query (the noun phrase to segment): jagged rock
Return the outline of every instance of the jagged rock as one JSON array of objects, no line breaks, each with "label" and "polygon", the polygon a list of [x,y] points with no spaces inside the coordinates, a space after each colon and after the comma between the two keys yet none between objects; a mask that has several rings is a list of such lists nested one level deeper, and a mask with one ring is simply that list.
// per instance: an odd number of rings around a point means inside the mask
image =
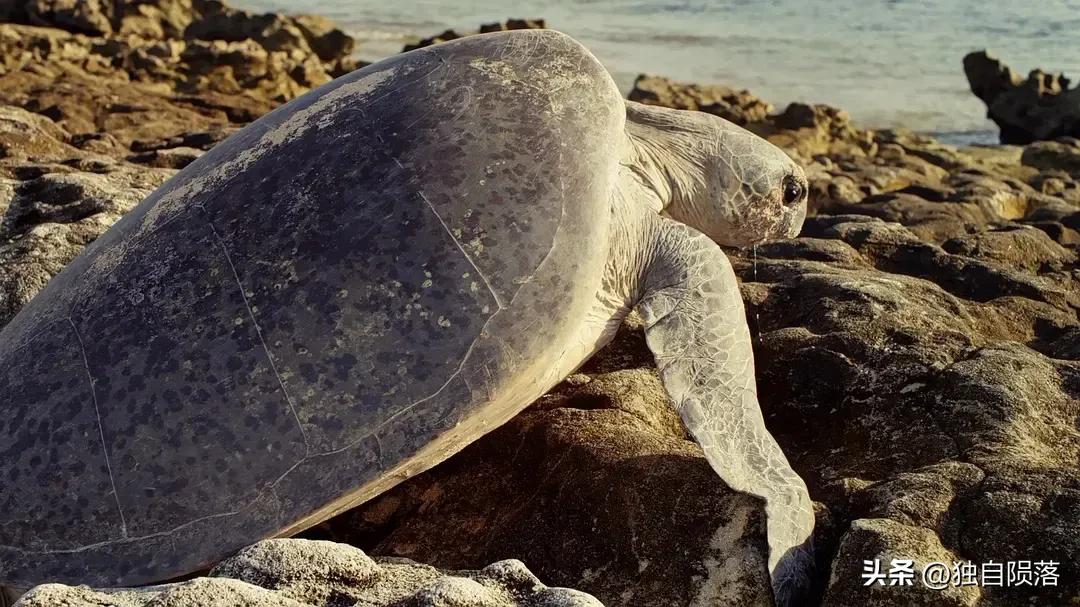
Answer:
[{"label": "jagged rock", "polygon": [[113,32],[110,16],[111,6],[107,6],[100,0],[30,0],[25,5],[25,11],[31,23],[38,25],[51,26],[75,32],[93,35],[105,35]]},{"label": "jagged rock", "polygon": [[[697,445],[688,439],[653,370],[638,369],[572,377],[562,388],[541,399],[533,409],[464,450],[451,461],[313,532],[334,539],[369,546],[373,553],[441,563],[456,568],[472,568],[491,560],[491,555],[528,555],[530,565],[544,580],[588,591],[609,606],[728,605],[771,605],[761,502],[728,489],[706,462]],[[637,338],[630,331],[622,335],[632,343],[614,345],[614,349],[632,347]]]},{"label": "jagged rock", "polygon": [[[0,105],[0,159],[7,159],[9,167],[17,159],[28,161],[36,159],[56,157],[72,153],[71,147],[67,145],[68,134],[48,118],[15,107]],[[0,168],[0,176],[5,172]]]},{"label": "jagged rock", "polygon": [[1037,69],[1024,78],[985,50],[968,54],[962,62],[972,92],[988,106],[987,116],[1000,126],[1000,142],[1022,144],[1040,140],[1048,140],[1063,136],[1080,136],[1080,90],[1068,88],[1069,80],[1060,74],[1049,74]]},{"label": "jagged rock", "polygon": [[120,607],[193,607],[205,605],[220,607],[325,607],[345,605],[372,607],[603,607],[600,602],[587,594],[565,588],[547,588],[518,560],[502,560],[475,571],[445,573],[429,566],[401,559],[373,560],[357,548],[329,542],[292,539],[288,540],[267,540],[249,547],[218,565],[207,577],[159,587],[97,591],[88,588],[49,584],[34,588],[17,603],[17,607],[51,607],[60,604],[70,607],[97,607],[101,605]]},{"label": "jagged rock", "polygon": [[816,155],[842,153],[864,155],[875,148],[872,132],[855,129],[846,111],[825,105],[791,104],[781,113],[773,115],[773,106],[749,92],[718,85],[702,85],[678,82],[662,76],[643,74],[638,76],[628,98],[643,103],[679,109],[701,111],[713,114],[740,125],[787,150],[795,157],[808,160]]},{"label": "jagged rock", "polygon": [[[230,95],[196,87],[202,75],[197,67],[180,61],[182,54],[198,59],[196,51],[186,51],[186,44],[160,43],[134,50],[124,47],[120,52],[128,58],[142,52],[155,57],[177,52],[176,58],[163,59],[162,67],[152,73],[120,60],[129,72],[110,67],[103,73],[97,72],[98,61],[111,65],[112,60],[99,55],[90,39],[57,30],[0,23],[0,58],[25,55],[25,63],[36,68],[13,70],[0,76],[0,104],[10,104],[50,118],[73,136],[109,135],[125,146],[136,139],[160,139],[180,136],[185,133],[224,128],[231,123],[242,123],[271,109],[283,93],[296,94],[306,89],[282,72],[290,65],[262,65],[263,72],[252,73],[242,68],[228,68],[230,74],[241,73],[241,82],[249,87]],[[124,157],[129,153],[121,147],[111,156]],[[141,75],[151,79],[133,82],[131,77]],[[265,90],[267,97],[247,94]]]},{"label": "jagged rock", "polygon": [[[837,559],[838,567],[831,573],[828,591],[823,606],[828,607],[867,605],[906,607],[969,607],[977,605],[982,594],[977,586],[948,587],[940,590],[928,588],[921,583],[922,576],[929,563],[952,563],[962,559],[944,547],[934,533],[922,527],[902,524],[886,519],[855,519],[841,543]],[[912,559],[914,577],[912,585],[890,585],[888,580],[865,587],[862,575],[864,560],[875,560],[881,563],[882,570],[887,573],[894,558]]]},{"label": "jagged rock", "polygon": [[301,31],[312,50],[324,61],[330,61],[351,55],[355,48],[355,40],[337,27],[333,21],[318,15],[299,15],[292,18],[294,25]]},{"label": "jagged rock", "polygon": [[0,105],[0,289],[0,327],[4,324],[57,273],[86,246],[111,226],[115,221],[174,173],[170,170],[140,167],[82,151],[68,144],[69,134],[46,117],[8,106]]},{"label": "jagged rock", "polygon": [[172,175],[173,171],[116,164],[99,167],[100,173],[78,171],[62,166],[70,171],[49,173],[15,184],[0,229],[0,325],[4,324],[54,276],[87,245],[103,233],[121,216]]},{"label": "jagged rock", "polygon": [[457,39],[470,34],[461,34],[451,29],[447,29],[441,33],[427,38],[423,38],[415,43],[406,44],[403,49],[403,53],[420,48],[431,46],[435,44]]},{"label": "jagged rock", "polygon": [[151,40],[182,38],[184,31],[199,14],[192,0],[154,0],[150,2],[138,0],[114,0],[114,6],[117,13],[113,21],[117,23],[116,32],[122,35],[132,35]]},{"label": "jagged rock", "polygon": [[[1076,335],[1077,274],[1074,252],[1048,243],[1030,231],[1014,231],[1039,243],[1043,252],[1014,252],[1016,234],[994,231],[949,242],[954,255],[921,240],[902,226],[855,216],[823,216],[810,221],[800,240],[759,247],[756,267],[740,261],[741,278],[754,282],[748,315],[755,320],[761,335],[756,350],[762,401],[767,421],[817,497],[848,524],[848,534],[834,560],[827,605],[976,604],[969,595],[904,594],[860,586],[861,562],[878,554],[923,559],[955,555],[958,560],[1048,559],[1062,561],[1061,579],[1076,579],[1075,562],[1080,550],[1078,519],[1066,513],[1080,496],[1080,477],[1074,464],[1080,445],[1076,413],[1080,404],[1080,363],[1060,359],[1071,354],[1060,342],[1064,335]],[[1014,604],[1031,596],[1048,605],[1065,602],[1078,588],[1071,582],[1060,587],[984,589],[985,604]],[[922,544],[946,549],[916,552],[907,533],[876,532],[872,551],[857,519],[886,518],[911,530]]]},{"label": "jagged rock", "polygon": [[629,95],[629,99],[643,103],[681,109],[701,111],[713,114],[740,125],[763,121],[774,110],[771,105],[745,90],[737,90],[717,85],[700,85],[677,82],[662,76],[643,74],[638,76]]},{"label": "jagged rock", "polygon": [[510,19],[505,22],[482,24],[478,32],[468,32],[460,33],[452,29],[448,29],[431,37],[421,39],[415,43],[406,44],[402,52],[407,52],[413,50],[475,34],[499,31],[523,29],[543,29],[547,26],[544,19]]},{"label": "jagged rock", "polygon": [[[339,64],[353,52],[356,42],[327,18],[313,15],[286,16],[273,13],[258,14],[232,8],[217,0],[92,0],[86,1],[64,0],[31,0],[25,3],[5,0],[0,5],[0,22],[27,23],[97,37],[93,40],[100,48],[96,51],[116,57],[122,49],[138,49],[162,42],[181,42],[187,40],[238,42],[250,40],[269,52],[281,52],[293,58],[310,55],[327,64],[327,68]],[[149,61],[148,57],[142,56],[138,60]]]},{"label": "jagged rock", "polygon": [[158,149],[131,156],[127,159],[134,163],[158,168],[181,169],[185,167],[203,154],[203,150],[190,147],[176,147],[172,148]]},{"label": "jagged rock", "polygon": [[[1020,161],[1025,165],[1042,170],[1056,170],[1074,174],[1080,173],[1080,141],[1070,137],[1052,141],[1039,141],[1025,147]],[[1052,193],[1059,193],[1067,188],[1066,182],[1059,180],[1058,191]]]},{"label": "jagged rock", "polygon": [[268,51],[290,52],[296,50],[308,53],[312,52],[303,31],[289,18],[274,13],[254,14],[241,10],[229,8],[222,3],[212,1],[204,2],[206,8],[200,18],[189,25],[183,34],[189,39],[214,40],[238,43],[249,39]]},{"label": "jagged rock", "polygon": [[781,113],[761,123],[748,125],[749,129],[789,152],[797,158],[809,159],[816,155],[829,154],[863,155],[874,150],[873,133],[856,129],[852,124],[848,113],[841,109],[821,104],[792,103]]},{"label": "jagged rock", "polygon": [[113,223],[106,218],[92,217],[67,224],[43,224],[34,227],[13,241],[0,245],[0,323],[5,324],[56,274],[86,246],[106,230]]},{"label": "jagged rock", "polygon": [[193,148],[203,151],[207,151],[240,129],[232,126],[202,131],[195,131],[182,133],[162,140],[135,140],[131,142],[130,147],[131,151],[139,153],[176,148]]},{"label": "jagged rock", "polygon": [[1053,241],[1043,230],[1019,224],[1009,224],[1004,226],[953,238],[943,243],[942,247],[947,252],[996,263],[1035,274],[1067,268],[1077,263],[1077,253]]},{"label": "jagged rock", "polygon": [[[325,18],[255,14],[231,8],[216,0],[132,0],[73,2],[66,0],[34,0],[28,3],[25,16],[4,8],[11,19],[51,27],[38,27],[0,22],[0,101],[48,116],[75,136],[106,131],[122,143],[131,143],[116,131],[137,128],[144,139],[250,120],[268,110],[361,65],[350,57],[355,41]],[[161,118],[174,122],[176,114],[186,114],[185,109],[218,121],[168,132]],[[126,122],[129,115],[142,113],[171,105],[158,116],[140,115],[136,121]],[[126,150],[95,146],[115,156],[124,158]]]},{"label": "jagged rock", "polygon": [[331,79],[323,65],[312,55],[301,61],[291,60],[285,53],[268,51],[254,40],[246,39],[242,41],[228,42],[220,40],[206,41],[194,41],[187,44],[181,57],[185,64],[186,71],[181,89],[192,92],[209,90],[229,95],[239,95],[249,91],[279,102],[287,101],[316,86],[326,83]]},{"label": "jagged rock", "polygon": [[482,24],[479,29],[479,33],[486,33],[500,31],[504,31],[526,29],[546,29],[546,21],[543,19],[508,19],[507,21]]},{"label": "jagged rock", "polygon": [[0,1],[0,22],[26,23],[51,27],[92,36],[123,35],[132,35],[147,39],[177,38],[182,36],[184,29],[199,16],[199,10],[193,6],[192,0],[40,0],[9,0],[10,8],[4,9],[4,3]]}]

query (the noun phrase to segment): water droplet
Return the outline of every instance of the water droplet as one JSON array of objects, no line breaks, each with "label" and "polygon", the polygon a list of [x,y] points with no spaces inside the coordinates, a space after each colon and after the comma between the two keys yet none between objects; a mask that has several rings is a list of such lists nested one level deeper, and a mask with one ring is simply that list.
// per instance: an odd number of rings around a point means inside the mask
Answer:
[{"label": "water droplet", "polygon": [[[758,267],[757,245],[752,245],[752,264],[753,282],[758,282],[757,265]],[[759,306],[755,306],[755,326],[756,334],[755,336],[759,344],[761,343],[761,327]]]}]

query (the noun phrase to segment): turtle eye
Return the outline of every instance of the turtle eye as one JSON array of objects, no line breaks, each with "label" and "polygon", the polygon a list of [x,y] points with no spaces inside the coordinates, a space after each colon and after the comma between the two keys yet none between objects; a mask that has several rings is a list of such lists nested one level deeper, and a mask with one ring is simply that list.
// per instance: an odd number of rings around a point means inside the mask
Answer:
[{"label": "turtle eye", "polygon": [[805,192],[803,185],[795,178],[789,175],[784,178],[782,188],[783,201],[785,205],[791,205],[801,201]]}]

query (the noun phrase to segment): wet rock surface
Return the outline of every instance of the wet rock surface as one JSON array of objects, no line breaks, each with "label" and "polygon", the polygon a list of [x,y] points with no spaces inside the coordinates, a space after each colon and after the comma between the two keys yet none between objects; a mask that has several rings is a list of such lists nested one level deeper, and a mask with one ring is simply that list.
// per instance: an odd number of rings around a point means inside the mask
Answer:
[{"label": "wet rock surface", "polygon": [[[766,421],[819,504],[816,589],[806,603],[834,606],[1068,604],[1080,595],[1080,335],[1077,251],[1080,235],[1080,144],[1068,137],[1021,146],[955,148],[902,130],[867,131],[856,127],[841,109],[796,103],[777,113],[751,94],[648,77],[636,90],[648,102],[724,113],[789,151],[807,167],[813,213],[799,238],[732,253],[755,342],[758,383]],[[453,570],[480,570],[501,559],[520,558],[544,583],[579,588],[608,605],[766,605],[772,602],[766,572],[761,504],[724,487],[686,436],[655,375],[639,322],[628,321],[612,344],[528,411],[429,472],[309,532],[308,536],[347,542],[375,555],[406,557]],[[178,169],[255,117],[347,67],[347,43],[323,20],[250,15],[211,2],[77,3],[44,0],[1,10],[0,55],[0,324],[5,322],[89,242]],[[308,554],[308,566],[274,578],[223,565],[211,576],[129,600],[155,604],[355,604],[348,582],[320,580],[322,558]],[[931,561],[1059,561],[1057,585],[946,589],[862,586],[864,559],[913,558],[917,573]],[[125,596],[52,586],[39,589],[35,604],[95,604]],[[410,564],[425,574],[424,585],[443,574]]]},{"label": "wet rock surface", "polygon": [[372,559],[359,549],[340,544],[298,539],[265,540],[249,547],[215,567],[208,576],[170,585],[139,589],[98,591],[88,588],[54,584],[39,586],[15,603],[19,607],[99,607],[103,605],[118,607],[192,607],[205,605],[262,607],[603,607],[595,598],[578,591],[544,586],[519,560],[502,560],[476,571],[446,572],[403,559]]}]

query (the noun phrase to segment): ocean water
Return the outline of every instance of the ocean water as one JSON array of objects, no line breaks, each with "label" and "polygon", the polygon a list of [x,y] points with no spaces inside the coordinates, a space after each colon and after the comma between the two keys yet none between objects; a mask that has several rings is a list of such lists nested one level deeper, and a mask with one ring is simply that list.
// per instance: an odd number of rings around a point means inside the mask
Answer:
[{"label": "ocean water", "polygon": [[985,118],[985,106],[969,92],[961,62],[966,52],[987,48],[1023,74],[1036,67],[1080,78],[1080,0],[563,0],[508,2],[489,0],[234,0],[234,4],[250,9],[318,13],[332,17],[359,40],[359,56],[370,61],[398,51],[405,42],[453,28],[465,30],[510,17],[546,17],[548,26],[568,33],[587,45],[612,73],[625,92],[639,72],[649,72],[701,83],[717,83],[748,89],[780,108],[793,100],[826,103],[847,109],[859,125],[870,127],[904,127],[958,141],[996,141],[996,127]]}]

